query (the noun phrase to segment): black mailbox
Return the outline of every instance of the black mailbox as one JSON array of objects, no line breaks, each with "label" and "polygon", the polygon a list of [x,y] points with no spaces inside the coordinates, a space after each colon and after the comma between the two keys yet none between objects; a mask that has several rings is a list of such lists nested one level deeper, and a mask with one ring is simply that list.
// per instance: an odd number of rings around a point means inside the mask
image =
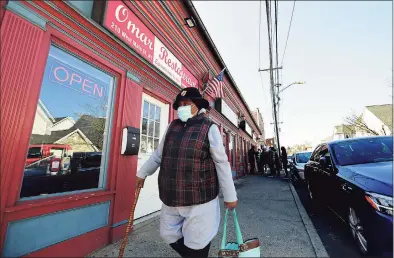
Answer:
[{"label": "black mailbox", "polygon": [[140,143],[140,130],[141,129],[128,126],[124,128],[123,129],[122,141],[121,150],[121,154],[124,155],[138,155]]}]

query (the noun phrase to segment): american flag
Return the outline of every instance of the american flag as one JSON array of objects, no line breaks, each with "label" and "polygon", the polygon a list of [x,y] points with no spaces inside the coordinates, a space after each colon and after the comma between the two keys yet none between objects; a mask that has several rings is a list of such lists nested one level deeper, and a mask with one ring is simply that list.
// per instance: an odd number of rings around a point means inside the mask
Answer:
[{"label": "american flag", "polygon": [[223,89],[224,81],[223,83],[224,77],[224,72],[226,68],[224,68],[218,75],[207,83],[207,86],[205,90],[204,91],[213,97],[218,98],[223,98],[224,96]]}]

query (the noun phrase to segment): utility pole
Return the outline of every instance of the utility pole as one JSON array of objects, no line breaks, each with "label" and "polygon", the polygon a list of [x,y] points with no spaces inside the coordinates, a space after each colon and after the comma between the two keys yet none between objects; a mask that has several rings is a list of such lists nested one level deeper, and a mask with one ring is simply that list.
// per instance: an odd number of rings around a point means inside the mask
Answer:
[{"label": "utility pole", "polygon": [[[273,110],[273,115],[274,123],[270,123],[273,124],[274,124],[274,132],[276,136],[276,142],[279,150],[280,146],[279,137],[278,118],[278,113],[279,101],[277,104],[277,95],[276,88],[274,85],[274,79],[273,70],[283,69],[280,67],[273,68],[272,65],[272,55],[270,55],[270,67],[272,68],[266,69],[260,69],[258,70],[259,72],[264,71],[270,71],[270,80],[271,84],[270,91],[272,100]],[[271,50],[271,41],[269,45],[270,47]]]},{"label": "utility pole", "polygon": [[276,93],[274,83],[274,77],[273,70],[277,70],[282,69],[282,67],[278,67],[274,68],[273,65],[273,57],[272,44],[272,40],[270,30],[271,26],[270,15],[270,8],[268,0],[266,0],[267,23],[268,29],[269,49],[270,67],[269,69],[259,70],[260,71],[270,71],[270,80],[271,84],[270,91],[272,99],[273,108],[274,130],[276,135],[276,139],[278,151],[280,150],[279,131],[278,127],[277,110],[276,97]]}]

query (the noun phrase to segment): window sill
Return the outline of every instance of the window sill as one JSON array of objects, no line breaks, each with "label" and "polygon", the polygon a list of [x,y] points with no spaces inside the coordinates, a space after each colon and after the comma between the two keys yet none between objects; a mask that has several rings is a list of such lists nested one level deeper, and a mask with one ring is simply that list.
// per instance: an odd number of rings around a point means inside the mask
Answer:
[{"label": "window sill", "polygon": [[102,196],[112,195],[115,194],[115,191],[107,191],[99,189],[97,191],[91,192],[86,192],[77,194],[69,195],[65,195],[53,197],[49,197],[44,199],[40,199],[24,201],[20,201],[13,207],[11,207],[5,208],[5,213],[9,213],[28,209],[57,204],[80,200],[85,199],[96,198]]}]

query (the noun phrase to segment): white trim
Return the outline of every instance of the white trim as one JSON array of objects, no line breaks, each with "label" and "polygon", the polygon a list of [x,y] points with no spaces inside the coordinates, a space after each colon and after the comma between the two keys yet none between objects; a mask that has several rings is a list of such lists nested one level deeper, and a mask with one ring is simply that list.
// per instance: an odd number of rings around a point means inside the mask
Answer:
[{"label": "white trim", "polygon": [[75,124],[75,121],[71,118],[73,117],[67,117],[63,118],[62,120],[60,120],[52,125],[52,127],[53,127],[62,122],[65,120],[70,119],[72,120],[73,124]]},{"label": "white trim", "polygon": [[39,99],[38,104],[39,106],[40,104],[40,106],[46,114],[49,119],[53,122],[55,122],[55,120],[51,113],[50,112],[46,107],[44,103],[40,100],[42,99]]}]

